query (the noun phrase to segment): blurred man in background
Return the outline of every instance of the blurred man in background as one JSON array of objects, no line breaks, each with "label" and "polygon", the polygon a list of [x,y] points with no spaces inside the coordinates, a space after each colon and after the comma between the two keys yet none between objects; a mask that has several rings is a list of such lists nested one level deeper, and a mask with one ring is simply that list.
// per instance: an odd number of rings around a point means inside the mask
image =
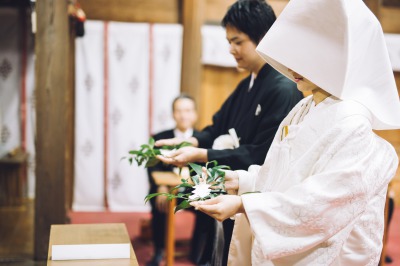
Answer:
[{"label": "blurred man in background", "polygon": [[[194,129],[194,125],[197,120],[196,104],[193,98],[182,94],[175,98],[172,105],[173,117],[176,123],[176,125],[174,129],[167,130],[154,135],[153,137],[156,141],[161,139],[178,138],[185,140],[197,135],[197,133]],[[152,266],[159,265],[164,255],[166,227],[166,214],[168,210],[168,202],[166,196],[159,196],[150,200],[152,216],[152,226],[154,249],[154,254],[152,259],[147,264],[147,266]],[[173,171],[173,166],[160,163],[157,165],[148,169],[148,171],[150,186],[150,193],[158,193],[167,192],[171,189],[166,186],[157,186],[152,176],[152,171]]]}]

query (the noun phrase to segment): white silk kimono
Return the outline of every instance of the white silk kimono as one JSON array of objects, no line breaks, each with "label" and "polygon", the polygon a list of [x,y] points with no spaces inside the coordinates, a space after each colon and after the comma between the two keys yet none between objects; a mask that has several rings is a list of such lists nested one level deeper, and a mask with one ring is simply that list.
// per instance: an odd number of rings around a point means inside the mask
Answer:
[{"label": "white silk kimono", "polygon": [[[331,96],[315,107],[310,96],[301,101],[281,123],[263,166],[251,166],[248,171],[239,171],[239,190],[246,214],[237,214],[230,249],[228,265],[283,265],[337,265],[356,266],[377,265],[380,257],[384,225],[384,208],[387,185],[394,176],[398,165],[398,158],[392,146],[372,132],[369,111],[354,101],[343,101]],[[259,191],[262,193],[242,193]]]}]

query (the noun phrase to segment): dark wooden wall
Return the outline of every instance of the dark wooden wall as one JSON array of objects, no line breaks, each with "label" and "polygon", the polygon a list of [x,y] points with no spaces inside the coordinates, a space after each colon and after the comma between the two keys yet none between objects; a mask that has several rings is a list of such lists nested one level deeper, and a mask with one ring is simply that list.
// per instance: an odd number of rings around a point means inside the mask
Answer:
[{"label": "dark wooden wall", "polygon": [[79,3],[89,19],[98,20],[132,22],[167,23],[180,23],[180,17],[181,1],[177,0],[102,0],[80,0]]}]

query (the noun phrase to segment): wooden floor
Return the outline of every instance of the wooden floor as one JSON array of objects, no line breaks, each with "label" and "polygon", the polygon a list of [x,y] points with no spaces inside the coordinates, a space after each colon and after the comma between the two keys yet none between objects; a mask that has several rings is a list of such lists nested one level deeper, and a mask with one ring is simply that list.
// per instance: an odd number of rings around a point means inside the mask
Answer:
[{"label": "wooden floor", "polygon": [[[33,220],[34,214],[33,201],[27,200],[23,206],[19,207],[0,207],[0,265],[21,266],[42,266],[47,265],[45,261],[39,262],[33,260]],[[394,260],[392,264],[387,264],[387,266],[400,266],[400,253],[397,251],[400,250],[400,205],[396,200],[396,207],[393,219],[389,229],[389,239],[387,252]],[[134,247],[139,261],[143,265],[149,258],[152,252],[152,248],[150,244],[134,243]],[[90,217],[74,214],[71,220],[79,223],[94,222]],[[95,215],[98,222],[110,222],[111,218],[105,219],[101,219],[101,215]],[[185,262],[177,261],[176,265],[190,265]],[[135,228],[131,224],[128,228]],[[130,230],[134,233],[135,230]],[[125,219],[127,217],[121,217]],[[129,224],[129,222],[124,221]]]}]

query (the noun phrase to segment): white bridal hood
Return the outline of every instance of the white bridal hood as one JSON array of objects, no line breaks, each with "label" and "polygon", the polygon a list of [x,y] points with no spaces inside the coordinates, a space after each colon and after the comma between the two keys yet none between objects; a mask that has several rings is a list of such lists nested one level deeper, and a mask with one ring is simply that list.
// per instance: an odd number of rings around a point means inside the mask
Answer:
[{"label": "white bridal hood", "polygon": [[288,67],[305,77],[326,91],[341,99],[352,99],[366,106],[373,115],[372,128],[377,129],[393,129],[400,128],[400,102],[382,30],[378,21],[362,0],[291,0],[274,24],[257,47],[258,53],[272,66],[292,80],[293,78],[288,71]]}]

